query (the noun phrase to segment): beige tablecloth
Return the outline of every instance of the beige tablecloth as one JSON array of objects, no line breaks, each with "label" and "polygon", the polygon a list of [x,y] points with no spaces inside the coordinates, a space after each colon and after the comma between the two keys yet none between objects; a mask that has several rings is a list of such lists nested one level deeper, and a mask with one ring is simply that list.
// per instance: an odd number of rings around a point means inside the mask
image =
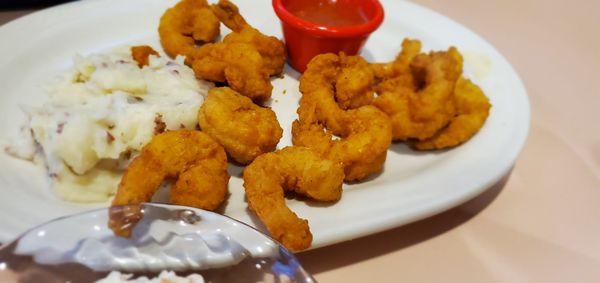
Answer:
[{"label": "beige tablecloth", "polygon": [[[528,90],[532,108],[532,127],[526,146],[511,174],[484,194],[460,207],[420,222],[375,235],[301,254],[299,259],[320,282],[600,282],[600,124],[600,15],[600,1],[581,1],[508,0],[504,1],[458,0],[449,1],[417,0],[419,4],[425,5],[462,23],[487,39],[504,54],[520,74]],[[0,12],[0,24],[24,14],[29,11]]]}]

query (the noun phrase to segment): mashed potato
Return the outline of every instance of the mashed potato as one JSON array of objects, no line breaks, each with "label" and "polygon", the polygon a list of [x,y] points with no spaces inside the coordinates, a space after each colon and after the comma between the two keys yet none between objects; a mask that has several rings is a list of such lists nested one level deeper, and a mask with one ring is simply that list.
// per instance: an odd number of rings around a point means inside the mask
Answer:
[{"label": "mashed potato", "polygon": [[9,151],[22,158],[43,160],[48,168],[48,174],[59,197],[68,201],[83,202],[98,202],[108,200],[115,192],[122,173],[131,159],[154,135],[166,130],[197,127],[197,113],[211,84],[196,79],[192,70],[183,64],[183,57],[173,61],[165,57],[150,56],[149,66],[140,69],[132,58],[128,46],[108,53],[75,58],[75,66],[48,89],[49,101],[41,107],[26,110],[29,120],[24,132],[34,141],[21,141]]}]

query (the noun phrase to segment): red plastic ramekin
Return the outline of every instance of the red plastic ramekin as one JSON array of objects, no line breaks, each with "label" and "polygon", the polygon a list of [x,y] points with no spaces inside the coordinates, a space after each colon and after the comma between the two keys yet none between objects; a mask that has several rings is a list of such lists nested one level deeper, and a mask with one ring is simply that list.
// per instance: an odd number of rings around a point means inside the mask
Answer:
[{"label": "red plastic ramekin", "polygon": [[277,15],[281,20],[284,37],[286,43],[289,61],[292,67],[300,72],[304,72],[309,61],[318,54],[344,52],[349,55],[354,55],[358,54],[368,38],[368,36],[380,26],[384,17],[384,13],[383,8],[378,0],[345,0],[351,2],[352,5],[359,5],[368,18],[367,22],[361,25],[337,27],[319,25],[302,19],[294,15],[286,9],[286,4],[292,1],[304,1],[302,0],[272,0],[273,7]]}]

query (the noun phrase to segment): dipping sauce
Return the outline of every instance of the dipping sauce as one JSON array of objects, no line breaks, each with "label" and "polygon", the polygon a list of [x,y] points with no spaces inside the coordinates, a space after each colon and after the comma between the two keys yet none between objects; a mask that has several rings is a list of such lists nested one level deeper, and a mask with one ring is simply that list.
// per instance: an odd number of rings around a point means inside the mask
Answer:
[{"label": "dipping sauce", "polygon": [[319,25],[336,27],[353,26],[360,25],[368,22],[369,20],[366,14],[356,2],[357,1],[341,0],[288,0],[286,4],[287,10],[294,15],[302,19]]},{"label": "dipping sauce", "polygon": [[378,0],[272,0],[274,11],[281,20],[283,33],[285,39],[290,66],[303,73],[310,60],[319,54],[343,52],[348,55],[358,54],[372,32],[376,30],[383,22],[384,14],[383,8]]}]

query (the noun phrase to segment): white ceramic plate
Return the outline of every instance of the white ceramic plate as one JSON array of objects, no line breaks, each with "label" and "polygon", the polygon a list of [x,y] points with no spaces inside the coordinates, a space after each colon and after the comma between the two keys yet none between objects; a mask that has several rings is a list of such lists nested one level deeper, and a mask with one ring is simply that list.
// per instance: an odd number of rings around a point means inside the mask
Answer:
[{"label": "white ceramic plate", "polygon": [[[394,144],[390,149],[384,172],[367,182],[345,186],[342,200],[335,204],[327,206],[290,200],[288,205],[302,217],[309,219],[314,238],[313,247],[320,247],[374,233],[421,219],[460,204],[482,192],[503,177],[512,166],[525,141],[529,125],[529,105],[525,90],[518,76],[506,60],[487,42],[469,30],[439,14],[405,1],[385,0],[386,18],[381,28],[374,33],[362,53],[369,60],[390,61],[399,50],[402,39],[408,36],[422,39],[425,49],[444,49],[453,44],[465,55],[466,73],[480,85],[489,97],[493,106],[490,116],[482,130],[466,144],[450,151],[423,153],[412,151],[402,144]],[[0,133],[4,136],[14,135],[24,117],[17,105],[39,105],[45,96],[42,85],[71,66],[73,55],[97,52],[122,44],[147,43],[159,49],[157,30],[159,18],[166,8],[173,5],[175,1],[151,0],[91,0],[67,4],[33,14],[10,23],[0,28],[0,84]],[[57,217],[108,204],[76,204],[64,202],[56,198],[48,187],[44,170],[23,161],[14,159],[2,153],[0,157],[0,241],[6,241],[32,226]],[[284,136],[279,146],[290,145],[290,126],[294,119],[299,97],[297,73],[287,67],[285,79],[275,79],[272,105],[284,130]],[[281,36],[280,26],[269,1],[236,0],[248,21],[267,34]],[[227,215],[255,226],[259,223],[248,211],[240,178],[241,168],[231,166],[230,196],[224,210]]]}]

